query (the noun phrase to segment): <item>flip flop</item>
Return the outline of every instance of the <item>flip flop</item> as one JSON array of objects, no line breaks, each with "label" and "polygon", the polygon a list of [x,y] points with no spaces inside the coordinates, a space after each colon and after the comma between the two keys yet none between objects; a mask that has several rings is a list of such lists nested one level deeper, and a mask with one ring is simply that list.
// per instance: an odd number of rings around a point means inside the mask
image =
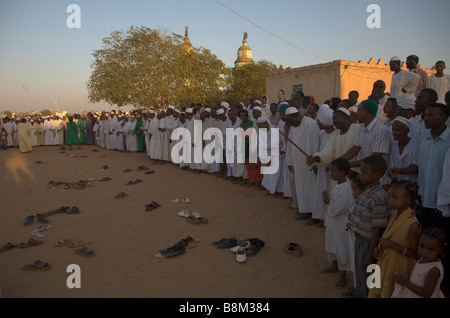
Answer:
[{"label": "flip flop", "polygon": [[175,203],[179,203],[179,199],[175,198],[171,200],[171,202],[177,204]]},{"label": "flip flop", "polygon": [[122,172],[130,172],[134,170],[128,168],[127,169]]},{"label": "flip flop", "polygon": [[46,262],[42,261],[38,259],[32,264],[25,265],[21,268],[24,270],[39,271],[47,270],[52,268],[51,265]]},{"label": "flip flop", "polygon": [[39,227],[36,231],[43,232],[41,231],[47,230],[53,227],[49,224],[45,224],[47,225],[43,225]]},{"label": "flip flop", "polygon": [[140,166],[136,169],[139,170],[143,170],[141,171],[148,170],[149,170],[149,167],[145,166]]},{"label": "flip flop", "polygon": [[[0,248],[0,252],[1,252],[12,249],[12,248],[17,247],[17,244],[11,243],[9,242],[5,244],[4,243],[3,247]],[[19,246],[20,248],[20,243]]]},{"label": "flip flop", "polygon": [[23,242],[17,245],[21,248],[25,248],[29,247],[43,244],[43,241],[41,240],[37,240],[33,238],[31,238],[26,242],[27,243]]},{"label": "flip flop", "polygon": [[31,216],[27,216],[25,221],[24,224],[26,226],[27,226],[31,225],[34,219],[34,215],[29,215]]},{"label": "flip flop", "polygon": [[178,213],[177,215],[182,217],[186,217],[186,218],[190,216],[188,211],[185,209],[179,212]]},{"label": "flip flop", "polygon": [[190,203],[190,202],[189,198],[184,198],[183,197],[182,202],[186,203]]},{"label": "flip flop", "polygon": [[94,251],[91,250],[85,246],[77,249],[75,249],[75,253],[85,256],[93,256],[95,255]]},{"label": "flip flop", "polygon": [[144,173],[146,174],[153,174],[156,172],[153,170],[149,170]]},{"label": "flip flop", "polygon": [[43,238],[46,236],[39,231],[36,230],[32,232],[31,235],[36,237],[39,238]]},{"label": "flip flop", "polygon": [[238,241],[238,242],[236,246],[230,249],[231,252],[237,253],[239,250],[240,249],[248,250],[250,248],[251,244],[249,240],[244,240],[242,241]]}]

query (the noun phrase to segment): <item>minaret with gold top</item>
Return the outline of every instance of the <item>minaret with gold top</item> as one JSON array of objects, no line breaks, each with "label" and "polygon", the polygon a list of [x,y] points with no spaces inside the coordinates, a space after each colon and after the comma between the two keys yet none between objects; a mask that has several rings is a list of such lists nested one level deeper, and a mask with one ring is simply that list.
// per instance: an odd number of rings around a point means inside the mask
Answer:
[{"label": "minaret with gold top", "polygon": [[192,51],[193,47],[191,43],[190,42],[188,34],[188,26],[185,26],[185,34],[184,41],[182,45],[182,47],[186,49],[187,53],[188,52]]},{"label": "minaret with gold top", "polygon": [[238,50],[237,55],[237,59],[235,62],[235,67],[239,67],[243,65],[249,64],[253,64],[255,62],[252,58],[252,51],[250,47],[249,47],[247,43],[247,39],[248,35],[247,32],[244,32],[244,37],[242,43],[243,44]]}]

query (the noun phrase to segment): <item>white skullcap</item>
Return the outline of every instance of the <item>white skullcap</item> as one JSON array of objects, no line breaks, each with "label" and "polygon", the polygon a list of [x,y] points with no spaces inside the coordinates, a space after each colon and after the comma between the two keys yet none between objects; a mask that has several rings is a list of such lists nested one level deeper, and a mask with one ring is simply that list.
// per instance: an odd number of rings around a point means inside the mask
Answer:
[{"label": "white skullcap", "polygon": [[172,105],[169,106],[170,109],[174,109],[176,107]]},{"label": "white skullcap", "polygon": [[180,110],[178,109],[174,109],[174,112],[180,113]]},{"label": "white skullcap", "polygon": [[188,108],[184,111],[187,113],[193,113],[193,109],[192,108]]},{"label": "white skullcap", "polygon": [[262,104],[261,101],[257,100],[255,100],[254,103],[258,103],[260,106]]},{"label": "white skullcap", "polygon": [[282,102],[278,105],[280,106],[284,104],[289,105],[287,102]]},{"label": "white skullcap", "polygon": [[216,113],[218,115],[224,114],[226,112],[222,109],[218,109]]},{"label": "white skullcap", "polygon": [[406,118],[401,116],[397,116],[397,118],[396,116],[393,122],[397,121],[402,123],[410,129],[411,126],[411,122],[407,119]]},{"label": "white skullcap", "polygon": [[323,104],[319,109],[316,119],[323,125],[326,126],[332,126],[333,124],[332,118],[333,110],[331,110],[327,104],[325,108]]},{"label": "white skullcap", "polygon": [[299,113],[297,108],[293,107],[290,107],[285,111],[285,115],[291,115],[289,114]]},{"label": "white skullcap", "polygon": [[260,116],[257,120],[256,122],[260,124],[263,123],[268,122],[267,118],[266,117]]},{"label": "white skullcap", "polygon": [[343,107],[339,107],[336,111],[338,111],[342,112],[348,116],[350,117],[350,115],[351,115],[349,110]]},{"label": "white skullcap", "polygon": [[204,108],[204,112],[205,111],[209,113],[211,112],[211,109],[208,107]]},{"label": "white skullcap", "polygon": [[404,109],[410,109],[414,110],[415,108],[415,104],[416,98],[414,94],[401,94],[396,97],[397,105]]},{"label": "white skullcap", "polygon": [[396,56],[393,56],[390,60],[390,62],[397,61],[401,61],[400,57]]},{"label": "white skullcap", "polygon": [[253,109],[253,110],[257,110],[261,112],[262,111],[261,107],[257,106],[256,105]]},{"label": "white skullcap", "polygon": [[222,101],[220,104],[221,107],[229,108],[231,106],[226,102]]},{"label": "white skullcap", "polygon": [[357,113],[358,107],[356,106],[352,106],[347,109],[351,112]]}]

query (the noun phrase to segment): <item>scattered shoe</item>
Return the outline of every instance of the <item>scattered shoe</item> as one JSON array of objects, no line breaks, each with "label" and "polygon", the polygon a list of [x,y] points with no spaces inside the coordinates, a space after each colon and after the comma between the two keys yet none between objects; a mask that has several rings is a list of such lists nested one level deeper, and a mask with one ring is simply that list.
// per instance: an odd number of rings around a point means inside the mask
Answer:
[{"label": "scattered shoe", "polygon": [[44,223],[48,223],[48,220],[44,214],[37,214],[38,220],[39,222]]},{"label": "scattered shoe", "polygon": [[138,170],[143,171],[149,170],[149,167],[145,166],[140,166],[136,169]]},{"label": "scattered shoe", "polygon": [[95,252],[91,250],[85,246],[84,247],[78,248],[73,251],[77,254],[79,254],[85,256],[95,256]]},{"label": "scattered shoe", "polygon": [[156,172],[153,170],[149,170],[144,173],[146,174],[153,174]]},{"label": "scattered shoe", "polygon": [[43,238],[46,236],[39,231],[35,230],[30,234],[33,236],[39,238]]},{"label": "scattered shoe", "polygon": [[182,201],[184,203],[190,203],[190,202],[189,198],[183,198]]},{"label": "scattered shoe", "polygon": [[101,167],[101,170],[105,170],[109,168],[107,165],[105,165]]},{"label": "scattered shoe", "polygon": [[134,170],[128,168],[127,169],[122,172],[130,172]]},{"label": "scattered shoe", "polygon": [[47,270],[52,268],[51,265],[46,262],[42,261],[38,259],[32,264],[25,265],[21,268],[24,270],[39,271]]},{"label": "scattered shoe", "polygon": [[149,211],[157,208],[161,206],[160,204],[154,201],[153,201],[149,204],[144,205],[146,206],[146,211]]},{"label": "scattered shoe", "polygon": [[100,179],[99,182],[104,182],[112,180],[111,178],[107,177]]},{"label": "scattered shoe", "polygon": [[35,161],[35,164],[43,164],[47,162],[44,161],[39,160]]},{"label": "scattered shoe", "polygon": [[134,185],[135,184],[140,183],[143,181],[139,179],[134,180],[136,181],[130,181],[125,185]]},{"label": "scattered shoe", "polygon": [[283,251],[286,253],[293,256],[298,257],[302,256],[303,254],[302,248],[298,244],[294,243],[288,243],[284,246]]},{"label": "scattered shoe", "polygon": [[179,212],[178,213],[177,215],[182,217],[186,217],[186,218],[190,216],[188,211],[185,209]]},{"label": "scattered shoe", "polygon": [[204,218],[198,217],[198,218],[191,216],[187,216],[187,222],[195,224],[207,224],[208,222],[208,220]]},{"label": "scattered shoe", "polygon": [[252,256],[256,255],[265,244],[264,241],[261,240],[257,238],[254,238],[249,240],[251,244],[247,252],[247,256]]},{"label": "scattered shoe", "polygon": [[25,221],[24,224],[26,226],[27,226],[31,225],[34,219],[34,215],[29,215],[31,216],[27,216]]},{"label": "scattered shoe", "polygon": [[237,262],[242,263],[246,262],[247,258],[246,254],[246,250],[244,248],[240,247],[237,252],[236,254],[236,258]]},{"label": "scattered shoe", "polygon": [[238,240],[234,238],[228,238],[230,239],[225,239],[222,243],[215,245],[220,249],[224,249],[231,248],[237,245]]},{"label": "scattered shoe", "polygon": [[249,240],[242,240],[237,242],[237,245],[230,249],[231,252],[237,253],[239,250],[240,249],[248,250],[250,248],[251,244]]},{"label": "scattered shoe", "polygon": [[175,203],[179,203],[179,199],[175,198],[171,200],[171,202],[177,204]]},{"label": "scattered shoe", "polygon": [[122,192],[118,193],[114,198],[115,199],[125,198],[127,195],[126,193]]},{"label": "scattered shoe", "polygon": [[196,211],[195,210],[192,214],[193,217],[196,218],[201,218],[202,216],[200,212]]}]

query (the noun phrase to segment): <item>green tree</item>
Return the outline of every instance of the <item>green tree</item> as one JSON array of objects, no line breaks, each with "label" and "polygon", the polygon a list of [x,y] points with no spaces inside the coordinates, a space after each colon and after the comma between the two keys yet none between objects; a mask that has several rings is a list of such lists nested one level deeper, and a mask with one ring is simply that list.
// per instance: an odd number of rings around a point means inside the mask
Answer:
[{"label": "green tree", "polygon": [[51,116],[52,114],[52,112],[50,110],[46,109],[41,111],[40,110],[41,116]]},{"label": "green tree", "polygon": [[259,99],[262,96],[266,94],[266,83],[265,85],[266,70],[271,69],[276,66],[274,64],[266,60],[262,60],[255,63],[242,65],[242,66],[233,68],[231,72],[232,73],[228,90],[226,91],[226,95],[229,101],[233,104],[237,103],[242,100],[249,97],[254,97]]},{"label": "green tree", "polygon": [[97,102],[104,101],[112,105],[122,106],[131,105],[137,108],[159,105],[166,105],[170,103],[207,102],[211,99],[221,97],[227,70],[224,64],[206,49],[200,48],[193,48],[187,49],[182,36],[160,29],[155,30],[147,27],[132,27],[126,31],[113,31],[109,37],[103,39],[103,49],[97,50],[93,52],[94,61],[91,66],[93,70],[87,84],[90,102]]}]

